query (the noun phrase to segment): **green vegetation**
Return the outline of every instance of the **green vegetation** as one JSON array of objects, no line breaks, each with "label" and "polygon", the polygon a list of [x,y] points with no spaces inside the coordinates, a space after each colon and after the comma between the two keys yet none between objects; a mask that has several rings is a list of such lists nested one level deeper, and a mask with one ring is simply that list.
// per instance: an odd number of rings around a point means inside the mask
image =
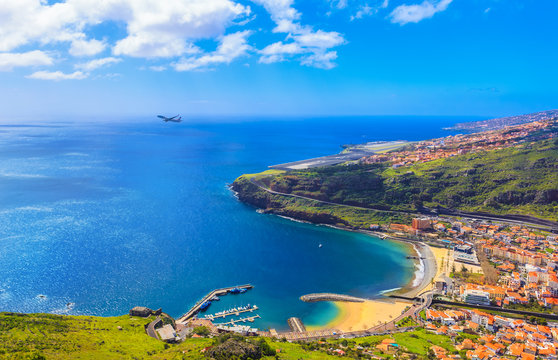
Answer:
[{"label": "green vegetation", "polygon": [[0,359],[22,359],[43,356],[47,359],[165,359],[178,358],[184,352],[193,354],[192,359],[203,358],[200,354],[200,350],[211,344],[211,340],[205,339],[192,339],[175,347],[149,337],[143,327],[153,319],[147,319],[127,316],[113,317],[66,316],[47,314],[26,314],[0,313]]},{"label": "green vegetation", "polygon": [[530,298],[528,303],[526,304],[510,304],[506,305],[506,308],[516,310],[529,311],[533,312],[544,313],[555,314],[558,309],[556,306],[552,309],[551,309],[539,304],[539,303],[532,298]]},{"label": "green vegetation", "polygon": [[452,343],[451,338],[446,336],[430,333],[421,328],[413,331],[401,333],[396,333],[389,336],[375,336],[365,337],[348,340],[333,340],[332,343],[339,343],[346,342],[348,347],[356,345],[374,347],[380,343],[384,339],[390,338],[395,340],[395,341],[403,351],[419,355],[425,358],[428,354],[428,351],[431,346],[436,345],[444,348],[451,353],[455,352],[456,350]]},{"label": "green vegetation", "polygon": [[483,284],[485,279],[484,275],[480,273],[474,273],[470,271],[468,271],[466,267],[464,266],[463,265],[460,271],[453,271],[450,273],[450,277],[454,279],[459,279],[464,282],[468,283]]},{"label": "green vegetation", "polygon": [[404,318],[395,324],[399,327],[405,327],[418,326],[419,324],[409,316]]},{"label": "green vegetation", "polygon": [[210,331],[207,327],[203,326],[197,326],[199,327],[195,327],[193,330],[194,333],[201,336],[208,336],[210,333]]},{"label": "green vegetation", "polygon": [[[238,193],[241,200],[271,212],[310,221],[364,228],[373,223],[410,222],[410,214],[405,213],[419,212],[424,208],[445,208],[463,211],[530,215],[551,220],[558,220],[558,183],[555,176],[558,166],[558,139],[550,139],[536,142],[526,142],[515,147],[467,154],[394,169],[387,163],[373,164],[349,164],[295,171],[242,176],[234,182],[233,187]],[[283,194],[296,195],[304,198],[269,193],[261,189],[258,185]],[[402,211],[402,213],[385,212],[390,210]],[[354,207],[340,206],[335,204],[349,205]],[[374,210],[360,209],[355,207],[369,208]]]},{"label": "green vegetation", "polygon": [[[332,350],[341,349],[351,358],[370,358],[362,352],[372,353],[382,357],[391,356],[382,353],[374,347],[389,336],[374,336],[351,339],[290,343],[283,341],[257,337],[244,337],[237,335],[224,335],[214,338],[190,338],[179,344],[167,344],[151,338],[145,332],[143,327],[153,319],[126,316],[114,317],[66,316],[47,314],[26,314],[0,313],[0,358],[7,359],[170,359],[280,359],[288,360],[309,359],[337,359]],[[397,353],[406,352],[417,354],[419,359],[426,359],[430,346],[437,345],[445,348],[451,352],[455,351],[450,338],[429,333],[422,328],[410,332],[394,334],[391,336],[399,346]]]},{"label": "green vegetation", "polygon": [[[111,317],[67,316],[48,314],[30,314],[0,313],[0,359],[26,359],[30,360],[53,359],[197,359],[209,359],[201,350],[230,341],[243,342],[260,354],[262,359],[275,359],[276,349],[280,349],[280,358],[285,360],[310,359],[335,359],[324,353],[307,351],[298,344],[285,343],[268,339],[224,336],[215,339],[203,338],[191,338],[179,344],[167,344],[149,337],[144,330],[144,326],[154,319],[127,316]],[[226,353],[227,346],[221,348]]]}]

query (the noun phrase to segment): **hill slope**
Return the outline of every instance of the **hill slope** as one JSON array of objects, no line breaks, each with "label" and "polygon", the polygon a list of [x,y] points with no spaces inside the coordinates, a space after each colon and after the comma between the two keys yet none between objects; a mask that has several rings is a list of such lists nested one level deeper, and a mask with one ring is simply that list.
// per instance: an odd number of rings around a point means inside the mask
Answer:
[{"label": "hill slope", "polygon": [[[558,139],[549,139],[541,141],[528,142],[509,148],[471,153],[393,169],[389,163],[343,165],[284,173],[260,174],[239,177],[233,184],[233,189],[237,191],[241,200],[274,213],[291,216],[315,222],[336,223],[360,227],[364,224],[358,218],[370,217],[370,221],[396,221],[405,218],[405,213],[422,211],[426,209],[441,208],[472,212],[482,212],[504,215],[515,214],[528,215],[554,221],[558,221]],[[401,213],[371,213],[355,208],[339,207],[324,202],[381,210],[399,211]],[[353,214],[347,217],[342,214],[347,211]],[[285,196],[280,194],[296,195],[301,197]],[[319,200],[323,203],[313,202],[309,199]],[[276,192],[271,194],[266,189]]]}]

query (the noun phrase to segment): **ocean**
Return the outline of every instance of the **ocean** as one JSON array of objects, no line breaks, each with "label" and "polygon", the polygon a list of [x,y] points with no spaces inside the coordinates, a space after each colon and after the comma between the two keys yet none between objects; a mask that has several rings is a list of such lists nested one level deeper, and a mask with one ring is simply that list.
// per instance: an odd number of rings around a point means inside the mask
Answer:
[{"label": "ocean", "polygon": [[270,165],[340,152],[342,144],[384,140],[417,140],[449,135],[441,128],[459,122],[477,120],[472,118],[385,117],[253,118],[205,118],[187,119],[181,123],[164,123],[155,119],[100,119],[96,121],[75,119],[34,123],[2,121],[0,132],[0,311],[41,312],[111,316],[124,314],[137,305],[159,308],[177,318],[199,299],[214,288],[251,283],[255,288],[244,294],[226,296],[211,306],[208,313],[249,304],[257,304],[261,318],[252,324],[260,328],[287,329],[287,317],[298,316],[308,325],[323,325],[335,316],[335,308],[327,303],[306,304],[298,299],[302,295],[315,292],[333,292],[372,297],[383,291],[404,285],[412,278],[415,267],[406,257],[408,249],[403,245],[363,235],[259,213],[237,200],[227,186],[241,174],[263,171]]}]

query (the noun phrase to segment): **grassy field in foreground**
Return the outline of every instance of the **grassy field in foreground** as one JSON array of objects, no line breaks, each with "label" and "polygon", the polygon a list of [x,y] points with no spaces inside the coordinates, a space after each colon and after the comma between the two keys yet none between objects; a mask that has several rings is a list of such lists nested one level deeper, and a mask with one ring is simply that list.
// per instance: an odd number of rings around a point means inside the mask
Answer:
[{"label": "grassy field in foreground", "polygon": [[[168,359],[208,359],[201,350],[214,344],[216,340],[207,338],[188,339],[181,344],[165,344],[146,335],[143,326],[152,320],[125,315],[117,317],[67,316],[48,314],[26,314],[0,313],[0,359]],[[340,357],[327,354],[328,349],[341,348],[347,350],[350,355],[358,345],[383,357],[388,354],[382,354],[375,349],[375,345],[388,336],[373,336],[364,338],[331,340],[321,344],[317,342],[301,344],[265,339],[273,351],[278,351],[277,356],[265,356],[261,359],[282,359],[286,360],[309,359],[335,359]],[[451,352],[455,351],[450,338],[432,334],[420,329],[408,333],[394,334],[393,337],[403,351],[415,353],[421,358],[426,358],[429,348],[435,344],[443,347]],[[246,341],[258,342],[258,338],[250,338]]]},{"label": "grassy field in foreground", "polygon": [[[203,338],[189,339],[179,344],[167,344],[149,337],[144,330],[144,325],[153,320],[125,315],[116,317],[67,316],[48,314],[26,314],[0,313],[0,359],[140,359],[206,359],[201,350],[213,344],[213,340]],[[281,359],[294,360],[301,358],[306,359],[331,359],[335,358],[324,353],[307,351],[297,344],[268,341],[273,349],[281,349]],[[275,357],[264,357],[264,359],[272,359]]]}]

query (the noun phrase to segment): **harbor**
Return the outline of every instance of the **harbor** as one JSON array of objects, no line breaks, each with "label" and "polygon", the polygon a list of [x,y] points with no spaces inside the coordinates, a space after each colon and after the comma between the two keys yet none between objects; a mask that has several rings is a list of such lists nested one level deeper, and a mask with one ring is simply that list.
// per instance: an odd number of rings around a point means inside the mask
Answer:
[{"label": "harbor", "polygon": [[235,308],[230,309],[213,314],[205,315],[204,318],[206,319],[213,320],[217,318],[224,318],[228,316],[239,315],[242,313],[248,312],[252,312],[258,310],[258,307],[255,305],[251,305],[249,304],[246,306]]},{"label": "harbor", "polygon": [[208,308],[215,297],[223,296],[229,294],[238,294],[246,292],[248,290],[253,288],[253,286],[249,284],[244,285],[235,286],[217,289],[212,291],[200,300],[186,313],[177,319],[177,323],[186,324],[187,322],[201,311],[205,310]]},{"label": "harbor", "polygon": [[257,315],[248,317],[244,318],[241,318],[236,320],[232,320],[228,322],[224,323],[219,323],[213,324],[216,326],[220,326],[235,325],[235,324],[240,322],[244,323],[248,321],[249,322],[254,322],[254,320],[261,317],[260,315]]}]

